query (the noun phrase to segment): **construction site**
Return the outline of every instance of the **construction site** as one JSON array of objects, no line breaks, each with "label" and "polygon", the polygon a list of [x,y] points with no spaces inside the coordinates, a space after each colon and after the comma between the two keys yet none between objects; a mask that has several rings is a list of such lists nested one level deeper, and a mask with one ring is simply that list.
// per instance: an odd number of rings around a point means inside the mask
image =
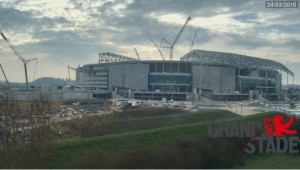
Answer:
[{"label": "construction site", "polygon": [[0,169],[299,169],[300,147],[300,13],[298,0],[272,1],[251,0],[247,1],[173,0],[0,0]]},{"label": "construction site", "polygon": [[[288,111],[290,107],[285,107],[284,104],[295,104],[292,109],[295,109],[300,98],[300,92],[294,88],[294,73],[281,63],[274,61],[260,58],[237,54],[213,51],[209,51],[196,49],[192,50],[183,56],[178,60],[173,60],[173,50],[176,44],[191,18],[189,16],[173,42],[170,42],[163,37],[159,46],[148,36],[149,40],[155,45],[161,56],[162,60],[142,60],[136,48],[134,48],[137,57],[129,57],[109,52],[99,54],[98,62],[81,66],[75,68],[68,66],[69,86],[42,85],[39,87],[31,87],[28,81],[27,64],[32,61],[37,62],[38,58],[24,59],[18,51],[1,30],[1,35],[3,39],[18,58],[24,65],[26,87],[22,89],[12,89],[1,65],[1,70],[6,81],[7,89],[1,91],[0,97],[4,99],[23,101],[45,100],[76,103],[80,101],[89,100],[96,100],[100,99],[109,101],[111,105],[105,109],[108,111],[117,111],[129,107],[165,107],[182,108],[190,110],[213,107],[225,107],[226,110],[234,108],[233,112],[242,114],[243,106],[246,111],[249,104],[258,108],[251,108],[248,114],[263,109],[279,109]],[[287,80],[286,84],[289,84],[289,75],[293,81],[290,89],[287,90],[282,88],[283,81],[283,74],[286,74]],[[168,60],[160,51],[161,47],[170,49],[170,55]],[[70,70],[75,71],[76,75],[75,82],[71,84]],[[197,34],[198,30],[194,35],[194,40]]]}]

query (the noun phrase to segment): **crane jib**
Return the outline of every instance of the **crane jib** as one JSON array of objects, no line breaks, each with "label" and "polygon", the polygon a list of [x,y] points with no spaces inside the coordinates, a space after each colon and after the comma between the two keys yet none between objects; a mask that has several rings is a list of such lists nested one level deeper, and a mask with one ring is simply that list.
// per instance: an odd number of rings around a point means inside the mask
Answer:
[{"label": "crane jib", "polygon": [[1,31],[1,35],[6,42],[7,40],[7,39],[3,33]]},{"label": "crane jib", "polygon": [[26,87],[27,91],[29,89],[28,86],[28,81],[27,70],[27,66],[26,66],[28,62],[35,60],[37,60],[37,58],[35,58],[27,60],[21,56],[19,52],[17,50],[10,42],[6,37],[2,31],[0,31],[0,33],[3,38],[7,43],[11,49],[19,59],[23,62],[25,71],[25,75]]}]

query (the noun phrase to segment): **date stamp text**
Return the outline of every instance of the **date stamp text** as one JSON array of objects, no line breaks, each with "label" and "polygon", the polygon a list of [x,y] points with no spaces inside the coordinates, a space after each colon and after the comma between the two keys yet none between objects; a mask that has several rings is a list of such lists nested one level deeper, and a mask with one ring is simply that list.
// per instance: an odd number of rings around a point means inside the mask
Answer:
[{"label": "date stamp text", "polygon": [[298,1],[266,1],[265,6],[267,8],[298,8]]}]

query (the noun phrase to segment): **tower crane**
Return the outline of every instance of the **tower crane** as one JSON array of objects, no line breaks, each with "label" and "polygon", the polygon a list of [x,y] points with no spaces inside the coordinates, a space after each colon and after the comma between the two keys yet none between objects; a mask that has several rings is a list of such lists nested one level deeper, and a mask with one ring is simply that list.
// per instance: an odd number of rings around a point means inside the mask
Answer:
[{"label": "tower crane", "polygon": [[0,29],[0,33],[3,38],[7,43],[9,46],[13,51],[18,58],[23,62],[25,71],[26,88],[27,91],[29,89],[28,85],[28,81],[27,68],[27,63],[29,63],[31,61],[37,60],[37,58],[33,58],[28,60],[24,59],[16,49],[10,42],[6,37]]},{"label": "tower crane", "polygon": [[68,64],[68,71],[69,83],[69,87],[71,85],[70,80],[70,69],[77,71],[78,70],[74,68],[69,66]]},{"label": "tower crane", "polygon": [[[173,43],[171,43],[164,38],[162,38],[160,46],[162,48],[170,48],[170,60],[172,60],[173,56],[173,50],[175,45],[182,34],[187,25],[191,19],[191,17],[188,17],[185,23],[181,29],[179,33],[176,37]],[[170,46],[162,46],[163,41],[164,42],[165,42]]]},{"label": "tower crane", "polygon": [[132,47],[135,51],[136,54],[138,58],[139,61],[140,59],[140,57],[138,52],[136,48]]},{"label": "tower crane", "polygon": [[150,40],[156,47],[164,61],[165,61],[165,59],[159,48],[156,43],[152,40],[150,36],[147,37],[150,39]]}]

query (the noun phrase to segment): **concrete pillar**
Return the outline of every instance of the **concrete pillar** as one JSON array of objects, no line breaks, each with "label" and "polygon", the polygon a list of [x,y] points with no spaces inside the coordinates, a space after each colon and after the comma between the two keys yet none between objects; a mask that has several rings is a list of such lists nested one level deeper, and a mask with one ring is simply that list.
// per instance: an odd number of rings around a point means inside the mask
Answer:
[{"label": "concrete pillar", "polygon": [[66,99],[65,98],[64,95],[64,91],[62,87],[62,100]]},{"label": "concrete pillar", "polygon": [[194,101],[198,101],[198,97],[199,98],[197,93],[197,89],[195,87],[193,90]]},{"label": "concrete pillar", "polygon": [[195,94],[197,94],[197,89],[195,87],[193,90],[194,95]]},{"label": "concrete pillar", "polygon": [[286,101],[290,101],[290,99],[289,99],[287,91],[286,90],[284,100]]},{"label": "concrete pillar", "polygon": [[293,91],[295,89],[294,84],[294,75],[293,78]]},{"label": "concrete pillar", "polygon": [[241,80],[240,67],[238,71],[239,71],[239,92],[242,93]]},{"label": "concrete pillar", "polygon": [[199,96],[203,95],[202,94],[202,89],[200,87],[199,92]]},{"label": "concrete pillar", "polygon": [[253,100],[253,91],[251,90],[249,90],[249,98],[252,102]]},{"label": "concrete pillar", "polygon": [[287,87],[288,85],[288,72],[287,74]]},{"label": "concrete pillar", "polygon": [[282,88],[283,80],[282,69],[281,70],[281,77],[280,90],[281,92]]},{"label": "concrete pillar", "polygon": [[131,89],[128,89],[128,97],[129,99],[132,98],[132,93]]},{"label": "concrete pillar", "polygon": [[268,88],[267,89],[268,85],[268,73],[266,69],[266,81],[265,85],[266,87],[265,92],[269,91],[267,90]]},{"label": "concrete pillar", "polygon": [[201,89],[202,87],[202,68],[203,70],[202,60],[201,63],[200,70],[201,68],[200,73],[200,80],[199,85]]}]

